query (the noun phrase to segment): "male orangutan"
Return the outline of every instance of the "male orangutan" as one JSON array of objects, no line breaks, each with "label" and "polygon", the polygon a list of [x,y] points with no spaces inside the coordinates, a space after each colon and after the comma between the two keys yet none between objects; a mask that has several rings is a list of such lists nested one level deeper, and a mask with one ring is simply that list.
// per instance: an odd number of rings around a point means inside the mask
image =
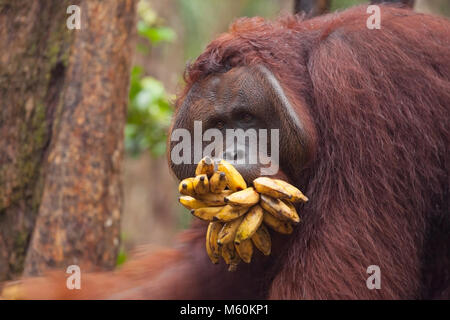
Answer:
[{"label": "male orangutan", "polygon": [[[66,290],[65,275],[28,280],[23,283],[23,296],[29,298],[127,298],[212,299],[219,298],[322,299],[371,299],[450,298],[450,217],[448,209],[449,188],[450,26],[449,20],[394,7],[381,6],[381,29],[367,29],[367,6],[360,6],[338,13],[307,20],[290,15],[273,22],[258,18],[238,19],[227,33],[215,39],[186,71],[186,87],[178,99],[172,129],[181,128],[192,130],[194,121],[202,121],[204,131],[209,128],[280,128],[280,169],[277,176],[288,180],[304,192],[311,200],[297,208],[302,221],[289,237],[272,233],[273,246],[272,255],[265,257],[257,252],[251,264],[240,263],[237,272],[227,272],[225,264],[212,265],[205,252],[204,242],[206,223],[198,222],[181,235],[176,248],[141,255],[116,272],[83,275],[81,290]],[[382,288],[370,290],[367,285],[367,268],[372,265],[380,266]],[[169,165],[179,180],[193,175],[194,166],[176,165],[169,160]],[[259,174],[258,165],[239,167],[248,183]]]}]

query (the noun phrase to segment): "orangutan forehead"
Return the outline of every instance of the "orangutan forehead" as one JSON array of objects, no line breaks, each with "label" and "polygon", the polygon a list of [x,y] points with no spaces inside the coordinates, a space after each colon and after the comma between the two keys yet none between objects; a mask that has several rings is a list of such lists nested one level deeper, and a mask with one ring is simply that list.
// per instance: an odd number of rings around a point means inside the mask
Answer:
[{"label": "orangutan forehead", "polygon": [[232,69],[226,73],[211,75],[199,82],[196,87],[194,95],[196,99],[191,97],[191,101],[197,101],[197,103],[193,103],[192,107],[202,105],[204,109],[208,105],[212,110],[231,111],[231,109],[239,107],[254,108],[267,104],[268,98],[261,82],[251,72],[251,68],[242,67]]}]

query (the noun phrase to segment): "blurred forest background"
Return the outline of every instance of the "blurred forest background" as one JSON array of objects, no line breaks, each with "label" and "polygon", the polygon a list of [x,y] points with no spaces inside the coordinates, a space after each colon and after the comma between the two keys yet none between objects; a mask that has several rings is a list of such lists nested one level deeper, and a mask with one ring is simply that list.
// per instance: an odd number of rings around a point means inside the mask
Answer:
[{"label": "blurred forest background", "polygon": [[[226,31],[230,23],[238,17],[245,16],[260,16],[272,19],[282,12],[292,12],[293,0],[140,0],[138,4],[139,21],[137,25],[139,38],[137,42],[131,75],[130,101],[125,143],[126,151],[124,185],[125,198],[121,233],[122,241],[118,264],[123,263],[131,249],[141,244],[170,245],[175,239],[175,234],[188,226],[191,216],[178,202],[177,182],[169,173],[165,155],[166,147],[166,135],[172,112],[171,102],[182,85],[182,76],[186,63],[192,60],[202,52],[207,44],[219,34]],[[414,11],[450,16],[450,0],[416,0]],[[359,0],[332,0],[331,10],[339,10],[368,1]]]}]

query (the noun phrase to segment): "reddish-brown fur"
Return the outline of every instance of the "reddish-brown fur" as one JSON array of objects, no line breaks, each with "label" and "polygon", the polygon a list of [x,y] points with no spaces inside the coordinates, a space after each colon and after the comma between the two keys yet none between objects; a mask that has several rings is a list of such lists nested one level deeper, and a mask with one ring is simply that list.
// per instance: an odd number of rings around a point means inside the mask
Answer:
[{"label": "reddish-brown fur", "polygon": [[[209,73],[221,72],[235,66],[263,63],[275,73],[293,98],[306,102],[318,132],[318,150],[314,162],[296,179],[312,199],[302,210],[303,223],[297,232],[280,270],[272,283],[269,296],[273,298],[404,298],[437,297],[450,286],[450,226],[448,208],[448,167],[450,84],[450,25],[447,20],[411,12],[407,10],[382,7],[380,31],[366,29],[366,5],[335,15],[330,15],[302,22],[291,16],[272,23],[257,18],[240,20],[231,27],[230,32],[216,39],[188,70],[186,79],[188,86]],[[382,273],[382,289],[370,291],[366,286],[366,268],[371,264],[379,265]]]},{"label": "reddish-brown fur", "polygon": [[[350,299],[450,298],[450,221],[448,209],[448,167],[450,84],[450,23],[444,19],[397,8],[381,7],[381,30],[366,29],[366,5],[338,13],[303,21],[298,17],[288,16],[272,23],[260,18],[240,19],[231,26],[230,31],[213,41],[202,55],[187,69],[185,94],[198,81],[213,73],[221,73],[237,66],[264,64],[275,74],[301,115],[306,110],[311,115],[317,134],[315,156],[306,168],[299,168],[292,179],[311,199],[300,212],[303,222],[290,237],[276,236],[272,257],[257,256],[253,264],[243,266],[235,273],[226,273],[224,266],[211,266],[204,251],[205,226],[201,224],[186,232],[180,244],[186,253],[169,255],[166,270],[151,274],[146,269],[160,259],[161,255],[150,255],[135,263],[139,281],[127,281],[133,277],[122,272],[116,279],[122,285],[101,294],[99,290],[85,291],[83,298],[111,296],[117,298],[195,298]],[[381,290],[368,290],[366,268],[377,264],[381,269]],[[93,288],[102,286],[102,281],[91,275]]]}]

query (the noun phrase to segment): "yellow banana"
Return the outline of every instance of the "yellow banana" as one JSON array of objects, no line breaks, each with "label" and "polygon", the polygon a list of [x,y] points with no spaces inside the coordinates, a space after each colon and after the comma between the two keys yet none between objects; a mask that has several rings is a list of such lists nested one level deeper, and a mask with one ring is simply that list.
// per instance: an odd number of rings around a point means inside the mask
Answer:
[{"label": "yellow banana", "polygon": [[180,193],[181,194],[189,196],[195,196],[195,192],[193,184],[194,178],[187,178],[183,180],[180,183],[178,188]]},{"label": "yellow banana", "polygon": [[299,223],[300,219],[294,207],[288,205],[280,199],[275,199],[266,195],[261,195],[260,198],[261,199],[260,203],[263,209],[264,209],[277,218],[283,220],[288,220],[294,223]]},{"label": "yellow banana", "polygon": [[234,206],[251,206],[257,204],[259,201],[260,196],[259,195],[254,189],[252,186],[241,191],[235,192],[228,196],[224,199],[226,203],[231,205]]},{"label": "yellow banana", "polygon": [[216,171],[212,176],[209,181],[210,185],[210,191],[213,193],[220,193],[225,189],[227,185],[227,181],[225,173],[220,171]]},{"label": "yellow banana", "polygon": [[243,241],[238,244],[235,243],[235,248],[241,259],[246,263],[250,263],[253,253],[253,247],[251,239],[248,239]]},{"label": "yellow banana", "polygon": [[196,199],[190,196],[182,196],[180,197],[179,198],[179,202],[185,207],[190,210],[192,209],[196,209],[211,206],[207,203]]},{"label": "yellow banana", "polygon": [[229,195],[233,192],[230,190],[224,190],[224,191],[218,194],[214,193],[208,193],[196,196],[196,198],[197,198],[203,202],[207,203],[210,206],[222,206],[226,204],[224,198]]},{"label": "yellow banana", "polygon": [[263,217],[263,221],[265,225],[266,225],[275,231],[282,234],[290,234],[293,232],[293,228],[290,222],[280,220],[276,218],[272,215],[267,212],[264,212]]},{"label": "yellow banana", "polygon": [[256,248],[260,251],[266,256],[270,255],[271,251],[271,239],[270,234],[266,227],[262,224],[259,229],[254,234],[251,239]]},{"label": "yellow banana", "polygon": [[218,163],[218,171],[214,172],[214,161],[209,157],[205,157],[198,163],[195,173],[195,177],[182,180],[179,185],[180,196],[179,201],[182,205],[191,210],[191,214],[200,219],[210,222],[207,229],[205,245],[208,256],[212,263],[217,264],[221,255],[228,266],[228,271],[235,271],[241,260],[250,264],[253,254],[253,245],[265,255],[271,255],[271,237],[267,227],[282,234],[291,234],[293,230],[293,223],[299,223],[300,219],[292,202],[308,201],[307,197],[296,187],[282,180],[265,177],[256,178],[253,182],[253,186],[248,187],[243,177],[229,162],[222,160]]},{"label": "yellow banana", "polygon": [[247,185],[241,174],[228,162],[224,160],[221,160],[218,165],[218,171],[221,171],[225,173],[227,180],[228,185],[231,190],[235,191],[239,191],[247,188]]},{"label": "yellow banana", "polygon": [[229,265],[230,264],[235,253],[235,250],[234,245],[227,244],[221,248],[221,253],[224,260],[227,265]]},{"label": "yellow banana", "polygon": [[235,243],[238,244],[248,239],[250,239],[260,226],[263,220],[263,209],[258,205],[256,205],[250,209],[250,210],[244,217],[241,224],[240,224],[236,233]]},{"label": "yellow banana", "polygon": [[240,217],[244,214],[249,210],[249,207],[236,207],[229,205],[227,205],[223,207],[223,208],[214,218],[223,222],[228,222]]},{"label": "yellow banana", "polygon": [[200,174],[195,177],[193,181],[193,185],[194,187],[195,193],[200,194],[204,194],[208,192],[209,192],[209,183],[208,178],[206,174]]},{"label": "yellow banana", "polygon": [[217,214],[224,208],[222,207],[202,207],[204,208],[193,209],[191,210],[191,214],[200,219],[207,221],[212,221]]},{"label": "yellow banana", "polygon": [[286,206],[288,206],[291,212],[292,217],[296,220],[294,221],[298,221],[297,223],[301,221],[300,217],[299,217],[295,207],[292,203],[286,200],[282,200]]},{"label": "yellow banana", "polygon": [[289,199],[292,197],[290,193],[273,179],[266,177],[259,177],[259,178],[254,179],[253,184],[257,192],[267,195],[274,198],[281,199]]},{"label": "yellow banana", "polygon": [[234,241],[236,233],[237,230],[243,219],[243,217],[240,217],[232,221],[225,223],[219,233],[218,236],[217,242],[219,246],[223,246],[223,245]]},{"label": "yellow banana", "polygon": [[198,164],[196,168],[195,174],[196,176],[200,175],[205,174],[209,177],[213,175],[214,171],[214,163],[212,159],[211,158],[207,156],[202,159],[201,160]]},{"label": "yellow banana", "polygon": [[274,179],[274,180],[279,186],[283,188],[289,193],[290,197],[289,201],[297,202],[302,201],[307,203],[308,199],[299,189],[292,185],[282,180],[278,179]]},{"label": "yellow banana", "polygon": [[235,271],[237,266],[240,261],[240,258],[235,249],[235,247],[233,243],[232,242],[225,245],[221,248],[222,256],[226,264],[229,265],[228,271]]},{"label": "yellow banana", "polygon": [[209,257],[212,262],[212,263],[216,264],[219,262],[220,252],[220,248],[217,243],[218,234],[222,228],[222,223],[218,222],[210,222],[207,230],[206,241],[206,250]]}]

